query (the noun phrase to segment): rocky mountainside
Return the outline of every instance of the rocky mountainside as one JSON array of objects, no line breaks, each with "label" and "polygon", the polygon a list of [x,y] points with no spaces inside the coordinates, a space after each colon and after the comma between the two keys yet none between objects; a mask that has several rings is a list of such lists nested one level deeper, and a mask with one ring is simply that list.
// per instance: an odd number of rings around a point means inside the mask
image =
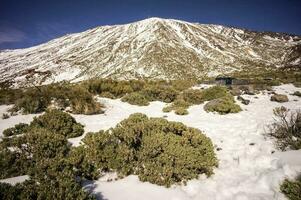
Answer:
[{"label": "rocky mountainside", "polygon": [[209,25],[193,23],[170,19],[150,18],[144,20],[124,25],[102,26],[80,33],[70,34],[34,47],[23,49],[0,51],[0,82],[7,81],[13,81],[17,86],[26,82],[34,82],[42,84],[65,80],[78,81],[95,77],[109,77],[123,79],[127,79],[143,77],[172,79],[179,78],[198,78],[206,76],[214,76],[239,70],[253,70],[265,68],[296,67],[301,69],[301,37],[278,33],[256,32],[217,25]]}]

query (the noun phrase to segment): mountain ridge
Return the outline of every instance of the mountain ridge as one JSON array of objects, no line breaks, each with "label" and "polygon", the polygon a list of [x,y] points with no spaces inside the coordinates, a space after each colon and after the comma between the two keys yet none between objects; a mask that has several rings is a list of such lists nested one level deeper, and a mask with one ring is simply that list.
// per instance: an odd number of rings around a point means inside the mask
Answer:
[{"label": "mountain ridge", "polygon": [[45,84],[64,80],[73,81],[79,81],[95,77],[124,79],[141,78],[158,78],[169,79],[210,77],[235,71],[246,70],[269,69],[294,66],[300,69],[301,61],[301,37],[287,34],[277,33],[257,32],[218,25],[192,23],[179,20],[157,18],[155,17],[128,24],[108,26],[101,26],[78,33],[69,34],[52,40],[46,43],[23,49],[0,51],[0,82],[12,80],[17,86],[31,81],[37,84]]}]

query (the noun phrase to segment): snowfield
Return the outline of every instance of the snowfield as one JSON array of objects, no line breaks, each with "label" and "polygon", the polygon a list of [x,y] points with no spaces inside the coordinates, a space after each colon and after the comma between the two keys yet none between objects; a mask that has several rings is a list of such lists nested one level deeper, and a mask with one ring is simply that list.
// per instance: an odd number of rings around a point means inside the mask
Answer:
[{"label": "snowfield", "polygon": [[[106,110],[105,114],[87,116],[83,115],[73,115],[77,121],[85,125],[85,132],[96,131],[113,127],[122,120],[127,118],[132,113],[140,112],[152,117],[165,117],[169,120],[182,122],[188,126],[200,129],[210,138],[215,146],[217,156],[219,160],[219,167],[214,170],[214,175],[208,178],[203,175],[196,180],[189,181],[186,186],[181,186],[177,185],[167,188],[148,183],[140,182],[137,176],[132,175],[120,180],[107,182],[107,178],[114,178],[114,174],[110,174],[95,181],[86,182],[84,186],[87,190],[91,190],[98,195],[99,199],[118,200],[152,200],[156,199],[169,200],[255,200],[287,199],[279,192],[279,186],[284,178],[294,178],[297,174],[301,172],[301,150],[295,151],[279,152],[274,146],[272,139],[264,136],[266,126],[273,121],[273,110],[275,107],[284,106],[292,110],[301,109],[300,97],[290,95],[295,91],[301,91],[301,88],[296,88],[290,84],[274,87],[276,93],[288,95],[290,101],[282,104],[270,101],[270,95],[266,92],[256,95],[243,95],[243,97],[251,101],[249,105],[244,105],[238,102],[244,111],[235,114],[221,115],[213,113],[207,113],[203,109],[204,104],[189,107],[189,114],[185,116],[179,116],[172,113],[163,113],[162,109],[166,104],[162,102],[153,102],[148,106],[136,106],[116,100],[104,98],[98,99],[105,104]],[[21,122],[30,122],[35,115],[17,115],[4,120],[0,118],[0,128],[1,134],[4,129]],[[80,145],[80,141],[84,136],[68,140],[74,145]],[[5,106],[0,106],[0,115],[1,114],[9,107]]]}]

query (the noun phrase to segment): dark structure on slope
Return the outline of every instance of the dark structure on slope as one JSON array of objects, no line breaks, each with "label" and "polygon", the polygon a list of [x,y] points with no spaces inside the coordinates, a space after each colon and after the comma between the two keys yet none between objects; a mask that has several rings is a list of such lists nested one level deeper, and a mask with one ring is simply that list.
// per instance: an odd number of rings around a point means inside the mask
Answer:
[{"label": "dark structure on slope", "polygon": [[249,83],[249,81],[247,80],[242,79],[238,79],[231,77],[224,76],[222,77],[216,77],[215,79],[215,83],[218,85],[224,85],[228,86],[233,85],[248,85]]}]

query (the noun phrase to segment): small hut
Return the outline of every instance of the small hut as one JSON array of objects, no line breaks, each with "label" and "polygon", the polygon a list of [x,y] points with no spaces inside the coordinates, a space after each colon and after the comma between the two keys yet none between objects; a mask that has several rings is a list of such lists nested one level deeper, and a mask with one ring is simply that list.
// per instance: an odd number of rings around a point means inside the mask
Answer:
[{"label": "small hut", "polygon": [[236,79],[232,77],[228,77],[224,76],[225,77],[216,77],[215,80],[216,84],[221,85],[232,85],[233,81],[234,80]]}]

